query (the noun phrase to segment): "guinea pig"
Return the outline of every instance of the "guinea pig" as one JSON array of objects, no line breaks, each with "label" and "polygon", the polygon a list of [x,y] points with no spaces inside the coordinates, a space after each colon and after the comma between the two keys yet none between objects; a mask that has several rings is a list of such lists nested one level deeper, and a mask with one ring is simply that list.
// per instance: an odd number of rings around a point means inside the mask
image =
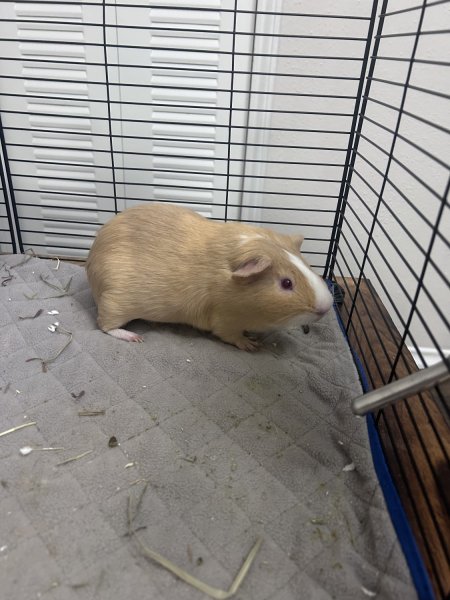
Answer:
[{"label": "guinea pig", "polygon": [[258,348],[258,342],[246,336],[246,332],[263,332],[286,324],[295,319],[297,324],[307,325],[320,319],[332,306],[333,300],[325,282],[310,269],[299,251],[304,237],[281,234],[264,228],[233,222],[218,222],[206,219],[195,212],[178,206],[149,203],[126,209],[101,227],[91,248],[86,265],[88,279],[98,308],[98,324],[101,330],[117,338],[129,341],[144,341],[136,334],[121,327],[135,319],[169,323],[183,323],[212,333],[224,341],[246,351]]}]

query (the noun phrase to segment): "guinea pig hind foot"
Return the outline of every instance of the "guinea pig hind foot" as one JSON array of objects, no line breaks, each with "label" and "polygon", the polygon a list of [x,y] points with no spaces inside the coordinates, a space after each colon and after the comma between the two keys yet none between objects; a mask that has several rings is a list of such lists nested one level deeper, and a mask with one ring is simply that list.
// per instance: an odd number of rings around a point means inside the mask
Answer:
[{"label": "guinea pig hind foot", "polygon": [[125,329],[117,328],[119,329],[112,329],[108,331],[105,331],[105,333],[119,339],[129,342],[137,342],[141,343],[144,342],[144,338],[133,332],[129,331]]}]

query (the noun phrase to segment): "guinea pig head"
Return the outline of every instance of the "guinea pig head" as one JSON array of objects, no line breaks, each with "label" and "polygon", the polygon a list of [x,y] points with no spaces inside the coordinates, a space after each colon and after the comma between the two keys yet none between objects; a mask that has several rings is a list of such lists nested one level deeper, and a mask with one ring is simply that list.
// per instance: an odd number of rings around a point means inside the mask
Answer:
[{"label": "guinea pig head", "polygon": [[333,299],[326,284],[320,276],[313,272],[300,253],[300,247],[303,240],[302,236],[268,236],[262,235],[251,238],[246,237],[237,246],[231,267],[231,276],[234,292],[233,297],[242,311],[249,319],[249,328],[264,329],[288,324],[293,321],[300,326],[315,322],[325,315],[333,304]]}]

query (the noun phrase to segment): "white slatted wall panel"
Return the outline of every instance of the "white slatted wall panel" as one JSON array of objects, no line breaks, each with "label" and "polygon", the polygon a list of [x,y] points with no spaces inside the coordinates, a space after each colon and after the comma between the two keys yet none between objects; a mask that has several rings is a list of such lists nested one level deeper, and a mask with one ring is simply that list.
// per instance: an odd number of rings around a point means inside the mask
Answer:
[{"label": "white slatted wall panel", "polygon": [[[104,81],[104,68],[86,65],[86,62],[102,62],[102,48],[86,46],[89,42],[101,43],[101,30],[84,27],[83,22],[99,19],[99,8],[73,4],[24,4],[5,2],[2,7],[2,18],[18,19],[17,23],[1,23],[2,36],[16,41],[1,42],[1,57],[20,59],[15,61],[2,60],[1,90],[13,95],[0,98],[4,124],[24,244],[39,253],[63,256],[85,256],[99,223],[109,216],[98,211],[111,209],[111,184],[101,182],[110,178],[110,170],[98,168],[109,165],[109,154],[96,152],[108,147],[104,139],[97,135],[107,132],[106,123],[92,118],[106,116],[105,107],[100,103],[92,103],[91,99],[104,97],[103,85],[91,85],[88,81]],[[66,21],[71,24],[59,25],[53,21]],[[20,110],[27,114],[13,114]]]}]

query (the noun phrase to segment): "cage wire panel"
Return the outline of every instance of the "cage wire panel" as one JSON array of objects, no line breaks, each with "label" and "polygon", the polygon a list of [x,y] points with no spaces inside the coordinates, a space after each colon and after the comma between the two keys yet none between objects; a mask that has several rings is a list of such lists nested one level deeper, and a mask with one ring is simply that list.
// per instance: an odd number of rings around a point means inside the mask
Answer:
[{"label": "cage wire panel", "polygon": [[[449,92],[450,2],[443,0],[418,3],[414,0],[345,3],[284,0],[236,0],[176,2],[50,1],[2,2],[0,19],[0,81],[1,135],[0,252],[15,252],[33,248],[37,255],[84,259],[98,228],[116,213],[133,204],[154,200],[187,205],[213,219],[251,222],[289,232],[301,230],[305,235],[304,251],[312,266],[340,285],[346,295],[339,310],[351,344],[361,361],[371,387],[376,388],[445,358],[450,347],[449,310],[449,169],[450,97]],[[449,543],[449,477],[448,390],[439,387],[377,412],[376,422],[387,459],[438,598],[450,592]]]},{"label": "cage wire panel", "polygon": [[[450,347],[449,300],[450,251],[449,170],[450,97],[448,93],[450,32],[450,9],[447,2],[400,3],[382,3],[357,122],[343,180],[327,270],[345,289],[346,299],[341,311],[349,339],[362,361],[371,387],[377,388],[415,372],[419,368],[446,359]],[[447,597],[450,589],[449,548],[449,389],[441,386],[401,401],[376,413],[376,423],[389,464],[420,547],[438,597]]]}]

